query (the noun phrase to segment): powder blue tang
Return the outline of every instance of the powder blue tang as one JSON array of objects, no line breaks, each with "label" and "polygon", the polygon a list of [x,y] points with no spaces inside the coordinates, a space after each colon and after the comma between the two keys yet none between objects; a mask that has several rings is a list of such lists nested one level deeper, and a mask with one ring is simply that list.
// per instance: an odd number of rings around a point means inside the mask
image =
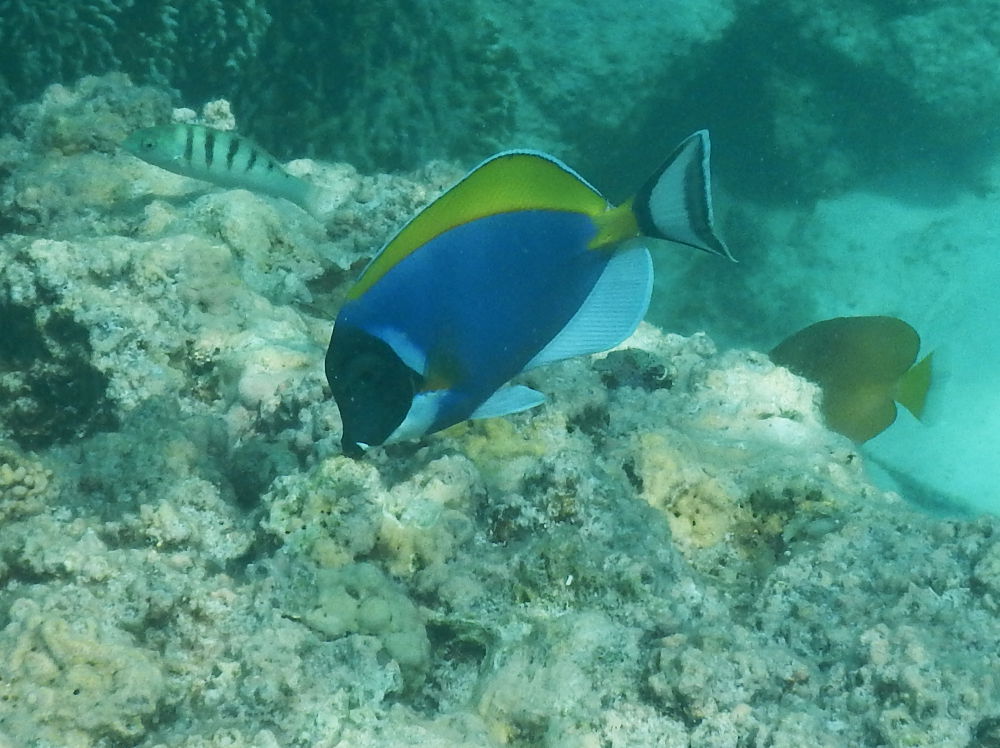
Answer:
[{"label": "powder blue tang", "polygon": [[550,156],[532,152],[503,152],[485,162],[408,223],[374,258],[351,290],[335,322],[326,360],[327,377],[342,417],[344,451],[353,455],[372,445],[421,437],[470,418],[494,417],[542,404],[544,395],[524,386],[507,384],[517,374],[545,363],[612,348],[631,334],[646,312],[652,288],[652,264],[642,236],[675,241],[732,259],[713,227],[708,166],[708,132],[700,131],[686,139],[633,199],[614,207],[576,173]]}]

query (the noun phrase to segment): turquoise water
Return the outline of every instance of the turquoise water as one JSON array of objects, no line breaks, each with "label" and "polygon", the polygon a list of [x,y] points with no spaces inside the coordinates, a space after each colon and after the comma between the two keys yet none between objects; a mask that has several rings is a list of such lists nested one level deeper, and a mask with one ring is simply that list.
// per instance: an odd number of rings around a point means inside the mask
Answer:
[{"label": "turquoise water", "polygon": [[[252,2],[108,3],[0,3],[0,739],[0,746],[952,746],[991,746],[1000,741],[996,600],[1000,590],[1000,400],[996,390],[1000,166],[994,125],[1000,98],[1000,11],[995,3],[806,2],[385,2],[369,4]],[[626,199],[684,136],[709,128],[718,224],[739,264],[675,246],[653,246],[656,280],[647,322],[621,350],[532,370],[522,382],[549,396],[543,407],[369,452],[358,461],[340,454],[341,422],[322,369],[332,321],[353,279],[397,229],[469,168],[501,148],[537,148],[559,156],[615,202]],[[763,352],[816,319],[865,314],[897,315],[914,325],[938,365],[924,422],[905,414],[871,442],[857,446],[822,426],[816,388],[771,365]],[[174,120],[237,128],[324,190],[330,211],[317,220],[286,201],[179,177],[142,163],[117,147],[132,130]]]}]

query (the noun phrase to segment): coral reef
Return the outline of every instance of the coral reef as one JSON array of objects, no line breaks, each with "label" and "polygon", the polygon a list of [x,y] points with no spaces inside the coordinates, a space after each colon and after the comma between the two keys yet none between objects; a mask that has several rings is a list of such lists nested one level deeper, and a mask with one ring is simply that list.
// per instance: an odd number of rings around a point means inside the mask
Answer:
[{"label": "coral reef", "polygon": [[[378,567],[367,562],[319,571],[316,577],[316,604],[301,617],[304,623],[327,638],[335,640],[350,634],[360,634],[374,636],[384,648],[386,656],[398,666],[403,676],[418,684],[430,657],[430,646],[423,623],[416,607],[404,593],[394,587]],[[385,690],[398,690],[398,685]]]},{"label": "coral reef", "polygon": [[[524,381],[551,397],[535,411],[456,426],[426,440],[371,450],[360,462],[339,454],[339,416],[325,393],[321,364],[333,314],[355,271],[411,212],[434,196],[456,169],[440,163],[408,176],[366,176],[343,164],[293,163],[291,170],[337,189],[341,201],[324,227],[290,203],[193,183],[83,140],[79,148],[43,147],[45,131],[84,132],[89,117],[101,118],[108,133],[137,127],[161,97],[115,76],[49,91],[3,144],[11,182],[34,186],[39,209],[29,221],[18,188],[0,206],[8,233],[0,241],[0,321],[19,334],[0,343],[0,437],[0,743],[31,746],[255,746],[904,745],[966,746],[996,735],[1000,569],[996,520],[933,519],[869,483],[864,456],[820,423],[816,389],[751,350],[719,350],[705,334],[682,338],[647,325],[616,351],[529,372]],[[81,188],[60,192],[57,175],[76,171]]]},{"label": "coral reef", "polygon": [[481,0],[448,1],[429,4],[397,0],[370,5],[303,0],[297,3],[269,3],[272,23],[258,55],[236,90],[216,89],[234,101],[236,110],[271,151],[283,156],[306,155],[346,161],[363,168],[412,169],[431,159],[449,157],[482,158],[506,139],[515,123],[517,57],[498,22],[507,12]]},{"label": "coral reef", "polygon": [[192,3],[89,0],[55,6],[23,0],[1,0],[0,11],[0,114],[5,117],[53,81],[67,84],[84,74],[126,73],[139,83],[172,87],[176,103],[188,105],[221,96],[231,100],[247,131],[276,155],[346,160],[365,169],[413,169],[433,158],[458,158],[470,164],[501,147],[537,147],[554,151],[617,197],[625,197],[680,135],[709,125],[729,147],[719,153],[728,188],[746,195],[817,197],[846,189],[859,178],[910,160],[963,175],[982,166],[976,154],[987,147],[999,88],[996,13],[988,2],[961,9],[944,2],[871,4],[857,0],[839,0],[817,9],[808,2],[690,2],[671,5],[667,13],[655,4],[604,5],[571,0],[544,3],[449,0],[428,5],[397,0],[371,5],[300,0],[296,2],[198,0]]},{"label": "coral reef", "polygon": [[44,615],[39,605],[28,599],[20,599],[11,606],[8,624],[0,635],[0,650],[3,654],[3,691],[0,695],[0,718],[11,735],[67,746],[88,745],[96,738],[131,739],[146,733],[144,721],[154,713],[163,695],[164,677],[154,657],[132,644],[132,637],[114,627],[99,634],[93,630],[99,625],[97,619],[87,619],[82,626],[50,612]]},{"label": "coral reef", "polygon": [[[173,87],[185,104],[225,95],[258,141],[280,156],[306,155],[345,160],[367,169],[414,168],[432,158],[479,159],[501,146],[551,148],[619,197],[632,190],[664,148],[692,129],[710,125],[731,146],[720,154],[730,188],[750,194],[824,195],[908,158],[946,161],[955,173],[977,168],[975,153],[989,133],[999,87],[996,14],[987,2],[962,10],[943,2],[875,4],[843,0],[815,8],[807,2],[688,2],[663,13],[644,5],[607,6],[571,0],[544,3],[442,2],[431,6],[398,1],[371,6],[302,0],[293,4],[258,0],[136,3],[132,0],[91,0],[53,7],[21,0],[0,1],[0,115],[35,96],[54,79],[67,84],[82,75],[122,71],[142,83]],[[604,154],[593,143],[615,142]]]},{"label": "coral reef", "polygon": [[[321,153],[328,159],[350,157],[355,164],[410,168],[450,152],[491,149],[511,124],[508,101],[513,100],[512,55],[485,3],[452,2],[430,6],[402,1],[369,6],[303,0],[295,3],[209,0],[190,2],[115,0],[90,0],[54,6],[23,0],[0,1],[0,115],[7,116],[17,104],[34,98],[52,82],[69,83],[82,76],[121,72],[140,82],[171,88],[189,102],[220,96],[231,98],[260,141],[278,155]],[[385,90],[397,90],[398,96],[385,96]]]},{"label": "coral reef", "polygon": [[[203,98],[232,88],[242,76],[247,63],[252,60],[271,20],[264,3],[253,0],[226,2],[215,0],[177,3],[166,0],[85,0],[54,5],[26,0],[2,0],[0,14],[5,20],[0,32],[0,111],[6,112],[16,102],[36,97],[51,82],[71,82],[84,75],[121,71],[161,86],[173,86]],[[205,91],[206,71],[211,71],[211,91]]]},{"label": "coral reef", "polygon": [[36,513],[44,509],[46,500],[54,491],[52,484],[53,473],[31,455],[24,454],[16,445],[0,442],[0,523],[22,516]]},{"label": "coral reef", "polygon": [[997,72],[1000,53],[995,41],[1000,33],[1000,18],[989,4],[975,4],[962,11],[947,3],[935,2],[919,4],[891,3],[880,6],[853,0],[841,0],[818,9],[798,0],[789,0],[786,8],[802,21],[802,35],[824,50],[839,56],[857,68],[873,70],[906,90],[911,98],[939,115],[944,122],[970,130],[965,136],[985,134],[992,125],[992,105],[1000,96],[1000,76]]}]

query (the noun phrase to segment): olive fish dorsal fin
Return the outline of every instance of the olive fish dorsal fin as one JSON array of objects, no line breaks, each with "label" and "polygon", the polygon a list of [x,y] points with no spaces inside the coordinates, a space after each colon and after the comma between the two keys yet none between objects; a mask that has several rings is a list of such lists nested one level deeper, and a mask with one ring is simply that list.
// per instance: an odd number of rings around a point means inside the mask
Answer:
[{"label": "olive fish dorsal fin", "polygon": [[454,227],[487,216],[523,210],[569,211],[597,215],[609,208],[606,199],[577,173],[558,160],[541,152],[527,151],[504,151],[486,160],[407,223],[378,253],[349,292],[348,298],[358,298],[400,261],[437,236]]},{"label": "olive fish dorsal fin", "polygon": [[897,318],[885,316],[859,316],[834,318],[812,324],[788,337],[771,351],[772,360],[823,386],[847,387],[862,386],[872,382],[883,383],[888,396],[891,386],[914,364],[920,345],[919,335],[909,324]]}]

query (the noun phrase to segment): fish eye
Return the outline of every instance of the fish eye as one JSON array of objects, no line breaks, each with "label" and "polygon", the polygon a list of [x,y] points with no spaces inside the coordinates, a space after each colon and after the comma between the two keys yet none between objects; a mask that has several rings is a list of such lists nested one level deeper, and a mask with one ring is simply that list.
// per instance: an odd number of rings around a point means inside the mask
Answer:
[{"label": "fish eye", "polygon": [[352,377],[363,384],[368,385],[373,384],[378,375],[378,369],[376,357],[370,355],[366,355],[361,357],[357,360],[352,368]]}]

